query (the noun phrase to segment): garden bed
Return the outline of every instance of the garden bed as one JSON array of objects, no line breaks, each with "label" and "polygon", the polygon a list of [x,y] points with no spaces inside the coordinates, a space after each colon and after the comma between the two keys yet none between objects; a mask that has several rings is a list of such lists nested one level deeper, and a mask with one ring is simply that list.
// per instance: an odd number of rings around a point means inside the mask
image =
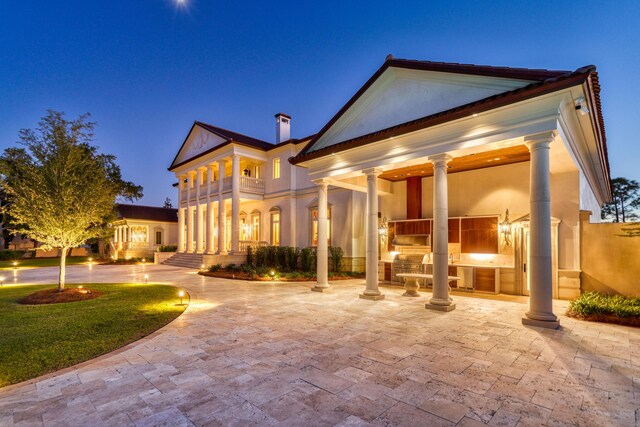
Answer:
[{"label": "garden bed", "polygon": [[[252,281],[262,281],[269,282],[273,281],[282,282],[305,282],[316,281],[317,279],[315,275],[304,275],[301,273],[296,274],[289,273],[274,275],[274,277],[268,276],[260,276],[252,273],[220,271],[214,272],[204,271],[200,271],[199,274],[204,276],[211,277],[230,279]],[[364,273],[333,273],[335,274],[330,274],[328,280],[346,280],[366,277]]]},{"label": "garden bed", "polygon": [[575,300],[571,301],[567,312],[567,316],[583,320],[617,324],[629,326],[640,327],[640,298],[630,298],[619,295],[606,295],[593,292],[589,292],[583,294]]},{"label": "garden bed", "polygon": [[83,287],[71,288],[67,288],[60,291],[57,289],[46,289],[35,292],[24,297],[18,300],[18,303],[25,305],[30,305],[53,304],[64,303],[88,300],[96,298],[102,295],[102,292],[85,288]]}]

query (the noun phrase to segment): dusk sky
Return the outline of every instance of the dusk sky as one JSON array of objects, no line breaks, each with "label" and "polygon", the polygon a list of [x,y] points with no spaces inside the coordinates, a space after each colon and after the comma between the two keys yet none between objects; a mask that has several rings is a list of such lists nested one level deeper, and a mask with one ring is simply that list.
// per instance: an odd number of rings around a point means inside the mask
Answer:
[{"label": "dusk sky", "polygon": [[196,119],[272,142],[275,138],[275,113],[281,111],[292,116],[292,137],[301,137],[317,132],[379,67],[389,52],[400,58],[522,67],[572,70],[591,63],[598,67],[612,174],[640,180],[640,114],[637,75],[640,65],[640,2],[566,1],[532,2],[505,1],[431,2],[368,1],[364,2],[227,2],[185,0],[184,6],[169,0],[68,1],[64,0],[7,0],[0,2],[0,149],[16,144],[19,128],[33,128],[48,109],[64,111],[70,119],[89,111],[97,123],[96,140],[102,151],[116,155],[125,178],[143,186],[145,195],[140,204],[161,205],[167,195],[176,203],[172,174],[166,170]]}]

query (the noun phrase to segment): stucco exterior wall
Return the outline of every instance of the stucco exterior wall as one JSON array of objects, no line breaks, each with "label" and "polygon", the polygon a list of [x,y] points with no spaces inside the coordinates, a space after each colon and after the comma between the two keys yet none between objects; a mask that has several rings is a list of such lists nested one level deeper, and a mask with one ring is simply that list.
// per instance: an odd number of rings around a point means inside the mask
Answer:
[{"label": "stucco exterior wall", "polygon": [[582,270],[580,278],[582,292],[596,291],[608,294],[619,294],[631,297],[640,297],[640,243],[640,237],[622,237],[626,234],[624,229],[634,226],[640,228],[640,223],[633,224],[629,223],[589,223],[590,211],[581,211],[581,264]]}]

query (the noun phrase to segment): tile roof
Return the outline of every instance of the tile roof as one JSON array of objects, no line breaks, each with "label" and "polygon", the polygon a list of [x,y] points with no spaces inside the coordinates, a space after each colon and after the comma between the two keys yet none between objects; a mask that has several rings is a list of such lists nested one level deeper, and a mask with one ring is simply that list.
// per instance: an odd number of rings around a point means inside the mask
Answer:
[{"label": "tile roof", "polygon": [[148,220],[164,222],[177,222],[178,220],[177,216],[178,210],[174,208],[154,207],[150,206],[123,204],[118,204],[116,208],[118,219],[127,219]]}]

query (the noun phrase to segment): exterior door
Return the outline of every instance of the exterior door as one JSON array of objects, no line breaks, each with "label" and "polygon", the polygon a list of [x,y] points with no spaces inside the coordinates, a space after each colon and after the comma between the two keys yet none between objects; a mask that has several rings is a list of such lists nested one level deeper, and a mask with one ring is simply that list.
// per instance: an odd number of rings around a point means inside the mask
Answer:
[{"label": "exterior door", "polygon": [[529,254],[530,256],[530,232],[528,227],[523,229],[524,236],[523,237],[523,269],[522,267],[523,281],[522,294],[528,296],[530,288],[530,270],[528,267],[530,263]]}]

